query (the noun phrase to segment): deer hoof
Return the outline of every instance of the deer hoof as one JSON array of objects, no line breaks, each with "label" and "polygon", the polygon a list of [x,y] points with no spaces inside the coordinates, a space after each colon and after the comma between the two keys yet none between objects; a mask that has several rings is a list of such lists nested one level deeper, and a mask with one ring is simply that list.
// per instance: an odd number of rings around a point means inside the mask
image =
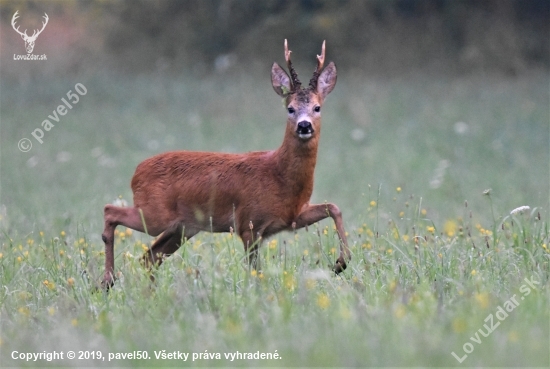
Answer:
[{"label": "deer hoof", "polygon": [[111,288],[113,287],[115,280],[113,277],[109,276],[103,279],[101,283],[101,289],[107,291]]},{"label": "deer hoof", "polygon": [[338,259],[332,269],[335,273],[335,274],[339,274],[345,270],[347,266],[344,260]]}]

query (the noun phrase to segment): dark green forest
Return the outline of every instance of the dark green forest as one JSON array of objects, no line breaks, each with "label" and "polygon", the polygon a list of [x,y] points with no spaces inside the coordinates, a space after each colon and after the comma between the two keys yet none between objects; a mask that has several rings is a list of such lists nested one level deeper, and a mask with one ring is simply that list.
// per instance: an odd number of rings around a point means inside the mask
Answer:
[{"label": "dark green forest", "polygon": [[[2,25],[9,28],[9,20],[16,9],[25,14],[27,24],[39,23],[41,14],[47,10],[51,19],[62,20],[64,32],[73,44],[71,57],[65,59],[68,71],[78,72],[98,63],[127,74],[189,71],[203,75],[214,70],[229,71],[237,64],[252,68],[280,58],[282,41],[286,37],[296,55],[316,50],[324,38],[329,46],[329,57],[337,57],[339,65],[369,74],[390,75],[420,71],[443,74],[495,73],[514,76],[533,68],[549,67],[550,2],[543,0],[273,0],[257,1],[234,0],[136,1],[106,1],[90,0],[77,2],[55,1],[2,1]],[[62,43],[60,39],[44,33],[42,43]],[[86,33],[86,43],[77,42]]]}]

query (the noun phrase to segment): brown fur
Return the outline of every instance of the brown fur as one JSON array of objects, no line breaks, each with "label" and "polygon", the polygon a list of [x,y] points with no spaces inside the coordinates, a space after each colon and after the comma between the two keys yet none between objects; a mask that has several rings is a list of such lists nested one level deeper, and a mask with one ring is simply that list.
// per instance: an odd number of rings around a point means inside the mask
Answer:
[{"label": "brown fur", "polygon": [[[336,70],[333,62],[319,75],[320,80],[316,90],[311,89],[286,92],[291,90],[287,74],[275,63],[272,69],[273,86],[277,93],[286,98],[287,107],[295,108],[295,112],[288,115],[285,136],[281,147],[275,150],[236,154],[205,152],[178,151],[163,153],[147,159],[138,165],[131,183],[134,196],[134,206],[130,208],[116,207],[112,205],[105,205],[105,228],[103,234],[106,258],[103,285],[109,288],[114,282],[114,231],[117,225],[122,225],[155,236],[163,234],[143,257],[144,263],[149,266],[160,263],[180,247],[182,239],[191,237],[200,231],[228,232],[232,226],[241,238],[253,261],[261,240],[281,231],[304,227],[330,216],[334,219],[341,242],[340,255],[334,269],[338,273],[344,269],[350,257],[340,211],[335,204],[310,205],[321,125],[320,113],[313,111],[316,106],[320,107],[336,81]],[[304,118],[311,123],[313,134],[309,139],[301,139],[297,134],[298,117]]]}]

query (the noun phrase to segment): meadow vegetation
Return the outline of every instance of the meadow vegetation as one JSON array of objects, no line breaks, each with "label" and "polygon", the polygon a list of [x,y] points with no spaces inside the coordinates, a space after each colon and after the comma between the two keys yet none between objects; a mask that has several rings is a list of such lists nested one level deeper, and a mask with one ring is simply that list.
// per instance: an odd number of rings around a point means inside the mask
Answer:
[{"label": "meadow vegetation", "polygon": [[[138,261],[154,240],[148,236],[119,227],[115,243],[117,282],[109,293],[94,290],[103,272],[102,207],[115,201],[131,203],[130,178],[138,162],[158,152],[179,149],[239,152],[277,148],[282,139],[285,112],[270,86],[268,69],[258,73],[169,78],[165,75],[126,77],[110,74],[87,74],[57,79],[36,77],[2,85],[0,236],[0,351],[3,366],[181,366],[181,360],[155,359],[155,351],[204,354],[194,362],[190,355],[185,366],[547,366],[549,362],[550,243],[548,226],[549,160],[548,74],[541,71],[514,77],[474,76],[470,77],[404,76],[397,78],[372,78],[343,71],[335,89],[323,108],[323,125],[313,202],[334,201],[342,209],[353,258],[346,271],[337,277],[330,272],[339,245],[330,219],[295,233],[284,233],[263,242],[258,270],[249,270],[237,235],[202,233],[191,239],[156,271],[153,284]],[[88,93],[29,153],[18,151],[17,141],[36,129],[77,81],[86,86]],[[147,350],[150,360],[73,360],[29,362],[11,360],[12,352],[99,351],[104,355]],[[278,360],[226,359],[224,353],[278,353]],[[518,303],[501,321],[496,314],[514,295]],[[491,313],[498,324],[487,337],[479,334]],[[221,359],[203,359],[207,353],[221,353]]]}]

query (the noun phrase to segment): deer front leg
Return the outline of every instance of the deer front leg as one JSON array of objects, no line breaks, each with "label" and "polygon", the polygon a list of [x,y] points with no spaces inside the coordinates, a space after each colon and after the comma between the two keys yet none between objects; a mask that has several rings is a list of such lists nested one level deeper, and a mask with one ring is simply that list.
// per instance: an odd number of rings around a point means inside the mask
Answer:
[{"label": "deer front leg", "polygon": [[121,207],[117,207],[113,205],[106,205],[104,209],[104,215],[105,227],[102,235],[102,239],[105,244],[105,271],[102,283],[103,288],[109,288],[113,285],[115,280],[114,271],[114,233],[117,226],[122,225],[144,233],[144,229],[139,209],[134,207],[130,208]]},{"label": "deer front leg", "polygon": [[315,223],[328,217],[330,217],[334,220],[336,228],[340,241],[340,254],[332,270],[337,274],[341,273],[347,266],[346,262],[352,258],[348,247],[346,235],[343,225],[342,214],[338,207],[335,204],[329,203],[327,204],[308,205],[295,219],[296,228],[301,228]]}]

